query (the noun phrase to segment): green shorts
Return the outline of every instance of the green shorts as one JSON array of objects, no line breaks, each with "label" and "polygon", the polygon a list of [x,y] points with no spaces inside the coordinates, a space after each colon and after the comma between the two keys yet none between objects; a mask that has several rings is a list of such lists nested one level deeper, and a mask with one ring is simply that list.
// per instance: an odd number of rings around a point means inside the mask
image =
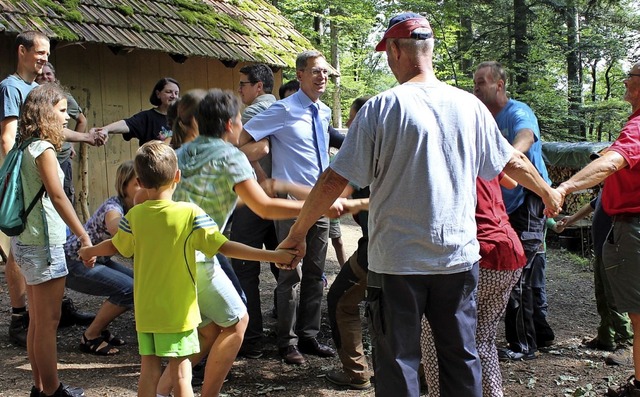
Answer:
[{"label": "green shorts", "polygon": [[137,332],[139,347],[139,354],[143,356],[146,355],[153,355],[159,357],[185,357],[194,354],[199,353],[200,349],[197,329],[176,333],[151,333]]}]

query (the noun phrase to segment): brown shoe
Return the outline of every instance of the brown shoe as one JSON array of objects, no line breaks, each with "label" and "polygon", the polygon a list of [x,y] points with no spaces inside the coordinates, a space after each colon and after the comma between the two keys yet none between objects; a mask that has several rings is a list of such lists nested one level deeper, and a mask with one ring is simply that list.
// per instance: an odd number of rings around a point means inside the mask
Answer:
[{"label": "brown shoe", "polygon": [[298,345],[301,352],[307,354],[315,355],[321,357],[332,357],[336,355],[336,351],[327,345],[319,343],[316,338],[310,338],[308,339],[301,339]]},{"label": "brown shoe", "polygon": [[626,348],[618,349],[613,353],[609,354],[605,359],[605,363],[609,365],[628,366],[633,366],[632,348],[628,347]]},{"label": "brown shoe", "polygon": [[284,360],[287,364],[293,364],[300,365],[305,363],[305,359],[298,349],[297,345],[290,345],[286,347],[279,349],[279,354]]},{"label": "brown shoe", "polygon": [[363,390],[371,388],[371,383],[369,379],[359,379],[348,375],[342,371],[331,371],[325,375],[326,379],[330,382],[336,385],[341,386],[347,386],[350,388],[357,390]]}]

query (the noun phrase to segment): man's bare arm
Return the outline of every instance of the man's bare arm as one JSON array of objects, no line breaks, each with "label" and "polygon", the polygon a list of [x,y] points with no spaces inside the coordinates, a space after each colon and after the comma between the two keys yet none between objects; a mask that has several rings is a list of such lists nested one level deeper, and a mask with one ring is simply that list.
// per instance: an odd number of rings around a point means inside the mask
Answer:
[{"label": "man's bare arm", "polygon": [[7,117],[0,122],[0,129],[2,145],[2,155],[5,156],[12,149],[15,144],[18,122],[18,117]]},{"label": "man's bare arm", "polygon": [[513,142],[512,141],[512,146],[517,150],[523,153],[527,153],[535,141],[535,133],[530,129],[526,128],[520,130],[517,132]]},{"label": "man's bare arm", "polygon": [[560,212],[564,197],[560,193],[550,187],[540,175],[537,170],[524,154],[515,149],[511,158],[504,168],[504,172],[510,177],[523,186],[537,194],[543,201],[546,207],[546,216],[555,216]]},{"label": "man's bare arm", "polygon": [[563,196],[570,193],[594,186],[602,182],[610,175],[628,166],[626,159],[620,154],[612,150],[608,150],[600,157],[590,163],[568,180],[560,184],[557,189]]}]

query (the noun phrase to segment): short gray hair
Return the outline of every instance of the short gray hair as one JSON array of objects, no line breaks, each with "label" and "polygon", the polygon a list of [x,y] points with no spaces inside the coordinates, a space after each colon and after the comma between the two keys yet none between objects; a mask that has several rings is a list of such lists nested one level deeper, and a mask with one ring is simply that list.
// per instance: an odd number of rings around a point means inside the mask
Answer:
[{"label": "short gray hair", "polygon": [[319,51],[315,50],[308,50],[299,54],[296,59],[296,70],[303,70],[307,67],[307,63],[309,59],[321,58],[325,58],[323,54]]}]

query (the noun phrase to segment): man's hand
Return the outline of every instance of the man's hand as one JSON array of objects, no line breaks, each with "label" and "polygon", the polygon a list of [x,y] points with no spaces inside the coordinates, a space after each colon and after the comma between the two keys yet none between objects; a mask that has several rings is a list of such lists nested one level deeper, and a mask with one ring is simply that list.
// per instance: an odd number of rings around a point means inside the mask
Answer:
[{"label": "man's hand", "polygon": [[108,131],[103,128],[91,128],[88,133],[90,136],[93,143],[89,142],[87,142],[93,146],[98,146],[98,147],[103,145],[107,142],[108,138]]},{"label": "man's hand", "polygon": [[279,269],[286,270],[292,270],[296,268],[300,263],[304,257],[306,253],[306,235],[297,235],[293,233],[293,226],[291,231],[290,229],[289,235],[278,245],[277,250],[284,249],[291,250],[288,252],[297,252],[297,253],[290,263],[277,263],[276,265]]},{"label": "man's hand", "polygon": [[331,206],[324,215],[332,219],[338,218],[348,211],[345,210],[344,205],[344,203],[348,200],[344,198],[338,198]]},{"label": "man's hand", "polygon": [[558,215],[562,209],[562,206],[564,202],[565,196],[560,190],[556,189],[551,189],[549,196],[543,199],[545,206],[544,214],[548,217],[554,217]]}]

